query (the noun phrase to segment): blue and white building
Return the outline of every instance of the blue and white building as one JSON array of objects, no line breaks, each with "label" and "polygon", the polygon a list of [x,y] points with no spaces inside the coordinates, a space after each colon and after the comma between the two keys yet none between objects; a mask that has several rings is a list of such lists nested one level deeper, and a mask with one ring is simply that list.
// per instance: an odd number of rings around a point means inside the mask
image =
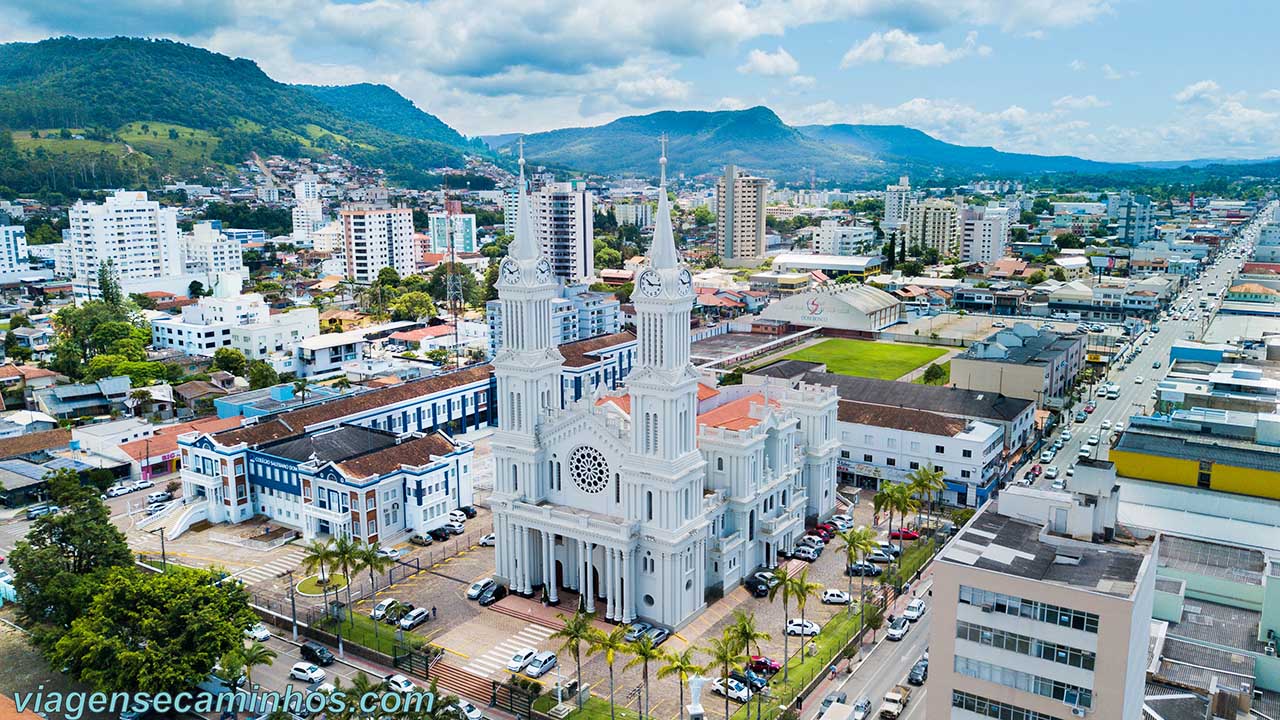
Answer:
[{"label": "blue and white building", "polygon": [[[564,344],[619,332],[621,325],[620,303],[612,293],[589,291],[587,284],[560,285],[559,295],[551,300],[552,328],[556,344]],[[496,356],[502,336],[503,311],[500,299],[486,302],[486,319],[489,329],[489,357]]]}]

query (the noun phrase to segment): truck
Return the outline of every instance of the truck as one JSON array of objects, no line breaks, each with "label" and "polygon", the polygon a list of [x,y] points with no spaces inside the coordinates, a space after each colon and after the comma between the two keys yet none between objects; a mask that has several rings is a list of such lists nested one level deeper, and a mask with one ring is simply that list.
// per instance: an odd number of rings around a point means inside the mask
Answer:
[{"label": "truck", "polygon": [[897,685],[890,689],[884,696],[882,704],[879,710],[879,717],[892,720],[898,718],[904,713],[909,701],[911,690],[907,685]]}]

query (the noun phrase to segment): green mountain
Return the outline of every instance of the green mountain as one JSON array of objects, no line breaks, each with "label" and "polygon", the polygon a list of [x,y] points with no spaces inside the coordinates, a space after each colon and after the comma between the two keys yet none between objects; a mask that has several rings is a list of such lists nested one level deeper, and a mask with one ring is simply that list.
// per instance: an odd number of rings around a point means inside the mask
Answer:
[{"label": "green mountain", "polygon": [[[130,38],[82,39],[64,37],[37,42],[0,45],[0,126],[14,131],[9,149],[0,146],[0,183],[19,190],[103,187],[105,179],[122,184],[141,184],[167,173],[189,173],[212,164],[235,164],[252,152],[299,157],[338,152],[359,163],[385,168],[391,177],[420,177],[423,170],[441,166],[462,167],[465,151],[476,152],[458,133],[386,88],[365,85],[352,88],[303,88],[273,81],[253,61],[232,58],[176,42]],[[371,108],[358,106],[360,98],[376,97],[379,103]]]},{"label": "green mountain", "polygon": [[[890,177],[903,171],[929,175],[1032,174],[1051,172],[1105,172],[1130,167],[1065,156],[1051,157],[1002,152],[988,147],[966,147],[943,142],[915,129],[899,126],[847,125],[789,127],[767,107],[756,107],[739,111],[667,111],[621,118],[603,126],[564,129],[524,136],[526,157],[534,162],[600,173],[654,175],[657,137],[665,132],[670,138],[670,170],[694,174],[717,172],[728,162],[780,179],[807,179],[811,172],[827,180],[858,182]],[[514,153],[513,135],[486,138],[502,154]]]}]

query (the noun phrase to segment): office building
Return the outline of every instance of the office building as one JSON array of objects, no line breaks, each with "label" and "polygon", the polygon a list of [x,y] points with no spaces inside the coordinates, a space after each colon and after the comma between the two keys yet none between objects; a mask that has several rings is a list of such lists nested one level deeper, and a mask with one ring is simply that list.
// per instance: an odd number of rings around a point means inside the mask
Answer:
[{"label": "office building", "polygon": [[550,261],[553,273],[567,284],[588,281],[594,277],[594,197],[583,181],[545,183],[531,195],[531,213],[536,234],[542,250]]},{"label": "office building", "polygon": [[828,255],[875,255],[879,253],[875,231],[873,227],[850,225],[840,225],[836,220],[823,220],[813,233],[812,246],[816,253]]},{"label": "office building", "polygon": [[370,284],[375,281],[380,270],[385,267],[394,268],[402,277],[415,273],[421,254],[415,236],[411,208],[392,207],[384,203],[345,204],[340,212],[343,231],[343,246],[347,278],[361,284]]},{"label": "office building", "polygon": [[961,233],[960,213],[956,204],[948,200],[934,198],[912,205],[908,211],[906,223],[906,239],[909,247],[918,246],[923,249],[935,249],[942,258],[956,257]]},{"label": "office building", "polygon": [[729,267],[758,265],[764,258],[766,249],[765,229],[766,225],[766,214],[765,209],[769,183],[767,179],[748,175],[732,165],[726,165],[723,176],[717,181],[716,216],[718,238],[717,249],[722,265]]},{"label": "office building", "polygon": [[1009,216],[1007,211],[1000,207],[984,207],[980,208],[966,208],[962,213],[962,234],[960,250],[960,259],[966,263],[992,263],[1006,256],[1007,243],[1009,235]]},{"label": "office building", "polygon": [[90,299],[98,294],[98,274],[100,266],[109,261],[122,286],[131,281],[157,281],[184,276],[180,233],[177,226],[177,212],[175,208],[163,207],[156,201],[148,199],[147,193],[121,190],[113,193],[101,204],[79,201],[69,210],[69,228],[63,233],[69,252],[67,269],[72,279],[74,294],[78,302]]},{"label": "office building", "polygon": [[895,230],[906,223],[911,206],[915,204],[916,197],[912,190],[907,176],[902,176],[897,185],[891,185],[886,188],[884,198],[885,202],[883,227],[887,232]]},{"label": "office building", "polygon": [[1005,718],[1024,720],[1059,720],[1075,717],[1139,720],[1143,712],[1160,542],[1138,539],[1117,522],[1119,492],[1114,469],[1107,461],[1081,460],[1064,492],[1014,487],[1003,490],[996,504],[983,507],[941,551],[933,565],[930,685],[924,717],[940,719]]},{"label": "office building", "polygon": [[951,381],[955,387],[972,390],[989,391],[1033,401],[1042,406],[1061,402],[1073,386],[1076,376],[1084,366],[1086,339],[1083,334],[1064,334],[1023,323],[1016,323],[977,343],[951,359]]},{"label": "office building", "polygon": [[12,226],[0,225],[0,275],[25,270],[28,266],[29,252],[25,234],[25,227],[18,225]]},{"label": "office building", "polygon": [[455,252],[475,253],[478,249],[476,218],[475,214],[460,214],[433,213],[429,215],[428,233],[430,240],[430,253],[448,253],[451,238]]}]

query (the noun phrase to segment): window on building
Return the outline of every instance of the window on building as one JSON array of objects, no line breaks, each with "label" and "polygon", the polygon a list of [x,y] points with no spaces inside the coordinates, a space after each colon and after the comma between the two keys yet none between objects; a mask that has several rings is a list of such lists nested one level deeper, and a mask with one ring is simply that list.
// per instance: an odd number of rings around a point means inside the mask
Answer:
[{"label": "window on building", "polygon": [[863,459],[864,462],[868,463],[872,463],[873,461],[873,456],[870,454],[864,454]]}]

